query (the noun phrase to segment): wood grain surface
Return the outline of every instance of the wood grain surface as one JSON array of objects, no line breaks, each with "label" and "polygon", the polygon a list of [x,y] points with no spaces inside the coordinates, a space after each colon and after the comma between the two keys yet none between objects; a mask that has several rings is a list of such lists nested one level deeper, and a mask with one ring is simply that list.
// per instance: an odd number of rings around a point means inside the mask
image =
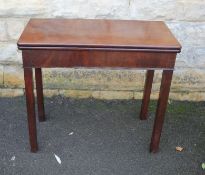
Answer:
[{"label": "wood grain surface", "polygon": [[172,34],[164,22],[160,21],[148,21],[126,20],[115,20],[93,19],[31,19],[28,23],[18,42],[19,49],[33,48],[37,47],[40,48],[53,49],[53,47],[60,48],[67,48],[71,47],[75,49],[76,48],[104,48],[143,49],[147,50],[151,49],[153,50],[157,49],[164,50],[171,50],[175,52],[180,52],[181,46]]}]

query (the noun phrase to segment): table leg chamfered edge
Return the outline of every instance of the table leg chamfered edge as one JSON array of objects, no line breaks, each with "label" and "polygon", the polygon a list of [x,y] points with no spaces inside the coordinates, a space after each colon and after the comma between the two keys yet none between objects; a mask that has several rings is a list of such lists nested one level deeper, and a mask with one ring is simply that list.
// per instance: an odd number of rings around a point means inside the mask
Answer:
[{"label": "table leg chamfered edge", "polygon": [[43,121],[45,121],[45,113],[44,104],[43,89],[42,73],[42,72],[41,68],[35,68],[35,72],[36,88],[37,99],[38,111],[38,118],[40,122]]},{"label": "table leg chamfered edge", "polygon": [[140,119],[142,120],[146,120],[147,118],[148,113],[148,109],[150,98],[150,97],[152,86],[154,74],[154,70],[147,70],[145,84],[144,89],[142,102],[140,115]]},{"label": "table leg chamfered edge", "polygon": [[35,110],[35,101],[33,89],[33,75],[32,68],[24,68],[24,72],[25,88],[26,99],[27,109],[28,126],[29,132],[29,138],[30,142],[31,152],[36,152],[38,150],[37,137],[36,123]]},{"label": "table leg chamfered edge", "polygon": [[162,76],[160,91],[158,102],[155,119],[154,124],[151,141],[150,146],[150,152],[152,152],[154,153],[158,151],[159,147],[160,139],[163,126],[166,109],[168,101],[169,94],[171,83],[173,72],[172,70],[164,70]]}]

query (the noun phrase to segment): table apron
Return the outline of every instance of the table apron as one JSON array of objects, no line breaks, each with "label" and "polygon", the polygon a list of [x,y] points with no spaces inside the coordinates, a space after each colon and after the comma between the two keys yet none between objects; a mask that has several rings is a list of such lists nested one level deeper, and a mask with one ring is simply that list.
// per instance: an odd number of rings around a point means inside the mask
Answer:
[{"label": "table apron", "polygon": [[127,51],[117,51],[81,50],[22,50],[23,60],[23,67],[28,68],[32,67],[37,68],[41,67],[43,68],[66,67],[108,67],[112,68],[116,67],[123,68],[156,68],[173,69],[175,64],[176,53],[170,52],[151,52],[137,51],[133,52]]}]

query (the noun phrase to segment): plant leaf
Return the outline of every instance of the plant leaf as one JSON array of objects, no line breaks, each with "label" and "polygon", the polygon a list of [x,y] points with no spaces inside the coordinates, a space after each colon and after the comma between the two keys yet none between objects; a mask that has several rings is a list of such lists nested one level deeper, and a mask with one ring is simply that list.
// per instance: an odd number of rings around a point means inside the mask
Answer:
[{"label": "plant leaf", "polygon": [[203,170],[205,170],[205,163],[201,163],[203,164],[201,165]]}]

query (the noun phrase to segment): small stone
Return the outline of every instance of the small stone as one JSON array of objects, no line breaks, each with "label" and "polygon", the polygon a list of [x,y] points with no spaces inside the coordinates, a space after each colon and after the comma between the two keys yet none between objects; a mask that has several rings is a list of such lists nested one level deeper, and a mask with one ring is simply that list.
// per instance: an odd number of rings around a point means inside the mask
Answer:
[{"label": "small stone", "polygon": [[14,161],[15,160],[15,156],[12,156],[11,161]]},{"label": "small stone", "polygon": [[74,134],[74,132],[70,132],[69,135],[70,136]]}]

